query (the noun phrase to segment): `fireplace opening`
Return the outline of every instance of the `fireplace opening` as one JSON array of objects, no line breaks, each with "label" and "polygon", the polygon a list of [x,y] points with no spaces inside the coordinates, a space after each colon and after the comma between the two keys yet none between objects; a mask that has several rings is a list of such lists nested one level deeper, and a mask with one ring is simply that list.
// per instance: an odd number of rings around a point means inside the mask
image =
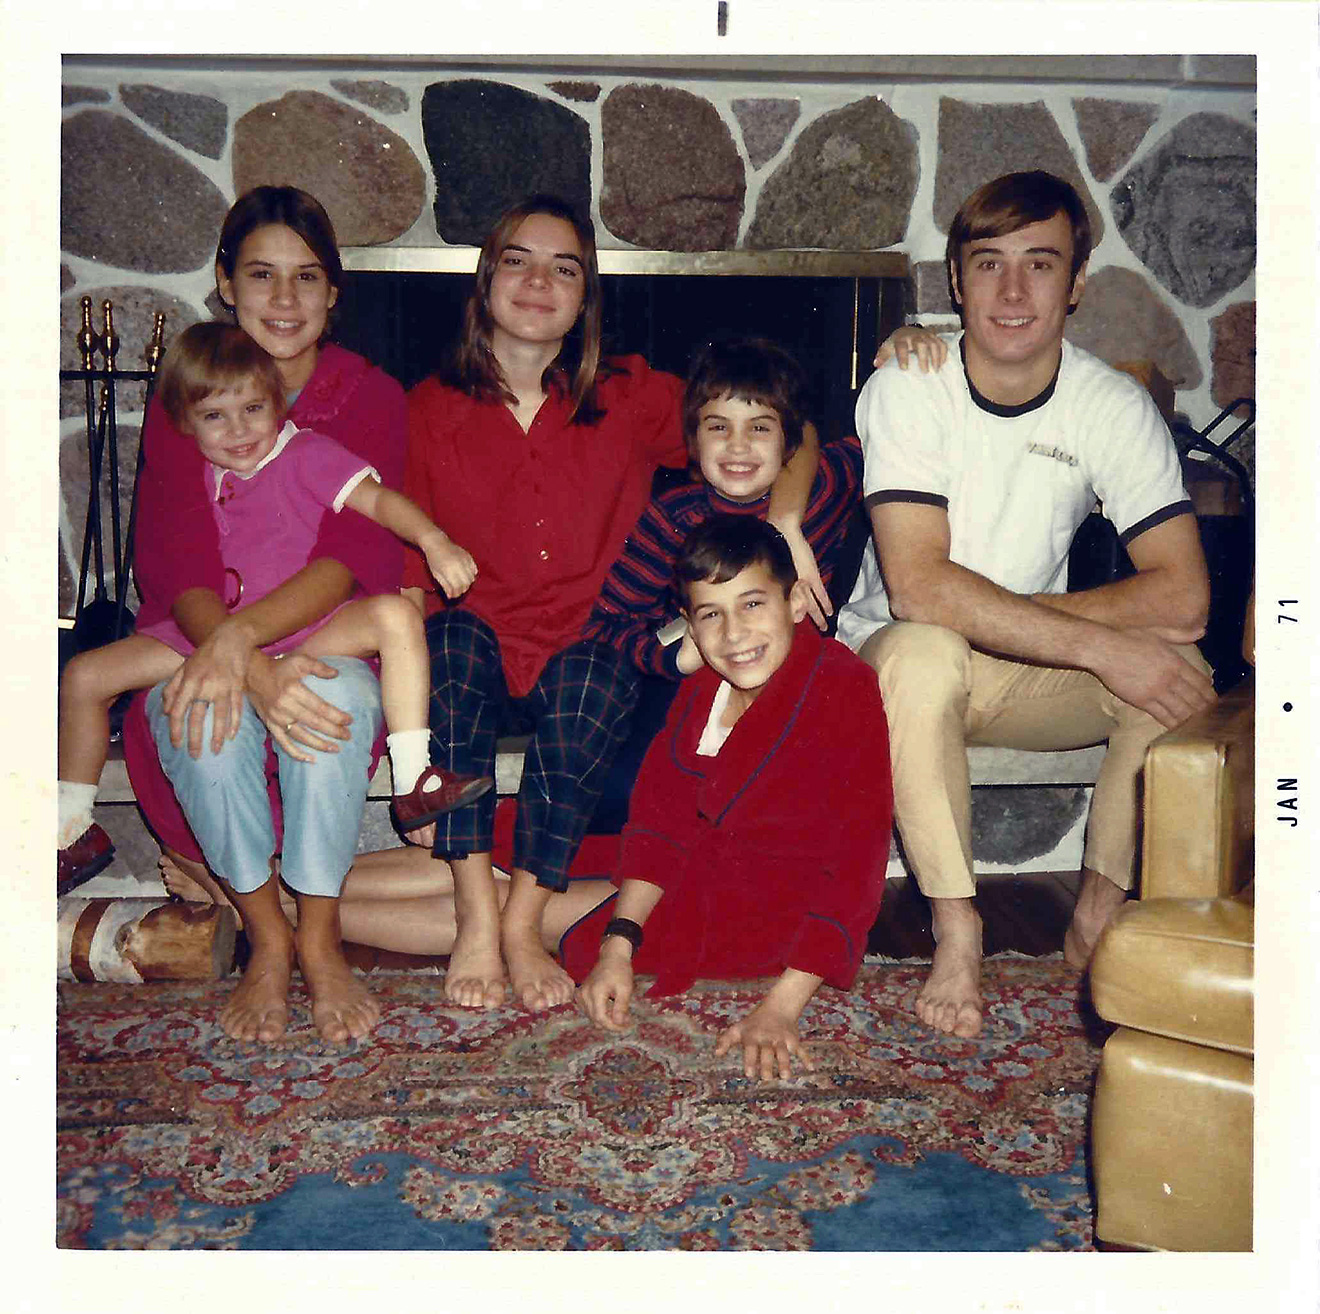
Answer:
[{"label": "fireplace opening", "polygon": [[[748,333],[771,338],[795,355],[808,375],[811,416],[824,439],[854,431],[853,410],[879,344],[903,320],[909,297],[907,257],[901,253],[769,252],[600,252],[606,354],[640,353],[653,367],[685,376],[693,354],[708,341]],[[355,248],[345,252],[345,276],[336,313],[335,340],[369,358],[409,389],[437,367],[458,331],[476,260],[474,248],[389,249]]]}]

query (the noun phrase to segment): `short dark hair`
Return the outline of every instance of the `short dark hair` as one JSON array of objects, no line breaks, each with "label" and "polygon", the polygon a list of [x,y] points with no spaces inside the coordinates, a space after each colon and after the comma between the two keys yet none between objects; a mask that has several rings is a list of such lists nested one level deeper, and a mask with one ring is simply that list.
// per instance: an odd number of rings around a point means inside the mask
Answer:
[{"label": "short dark hair", "polygon": [[241,328],[218,321],[207,321],[194,324],[184,330],[173,340],[164,356],[155,392],[174,427],[184,432],[187,410],[210,394],[232,388],[250,378],[262,385],[270,397],[278,415],[283,415],[286,407],[282,381],[275,360]]},{"label": "short dark hair", "polygon": [[751,514],[718,513],[709,517],[688,534],[680,550],[674,569],[675,586],[686,608],[690,603],[690,585],[699,582],[726,583],[753,564],[762,563],[787,596],[798,577],[787,542],[779,530],[759,517]]},{"label": "short dark hair", "polygon": [[695,458],[700,409],[709,402],[725,396],[771,407],[777,412],[784,435],[785,460],[800,447],[805,420],[806,375],[796,359],[780,345],[764,338],[742,337],[709,343],[698,352],[691,365],[683,399],[682,412],[684,434],[690,454]]},{"label": "short dark hair", "polygon": [[987,238],[1006,236],[1034,223],[1047,221],[1062,211],[1070,223],[1073,242],[1071,275],[1073,281],[1091,253],[1092,237],[1090,220],[1081,197],[1073,186],[1061,178],[1041,169],[1007,174],[985,183],[965,199],[951,222],[946,248],[946,273],[950,278],[951,298],[953,293],[952,270],[957,268],[960,279],[962,250],[967,243]]}]

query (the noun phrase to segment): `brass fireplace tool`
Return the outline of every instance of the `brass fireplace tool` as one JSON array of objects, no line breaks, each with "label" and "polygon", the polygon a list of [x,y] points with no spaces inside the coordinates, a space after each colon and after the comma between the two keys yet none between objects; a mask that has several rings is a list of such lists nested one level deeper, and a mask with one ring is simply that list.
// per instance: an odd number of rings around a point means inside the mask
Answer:
[{"label": "brass fireplace tool", "polygon": [[[165,313],[155,313],[152,337],[145,351],[146,370],[120,370],[116,364],[121,341],[114,327],[113,304],[108,298],[102,302],[102,328],[99,334],[92,328],[92,298],[81,297],[81,325],[76,337],[81,369],[60,371],[60,380],[84,382],[89,479],[89,490],[73,631],[74,650],[83,651],[121,638],[132,626],[133,616],[126,606],[132,564],[138,485],[142,464],[142,449],[139,441],[127,529],[121,536],[116,388],[119,383],[145,383],[143,417],[149,405],[163,349]],[[102,466],[108,462],[114,598],[107,596],[101,510]],[[87,582],[94,560],[95,582],[93,597],[87,600]],[[103,357],[104,368],[95,367],[98,353]],[[100,381],[99,407],[95,384]]]}]

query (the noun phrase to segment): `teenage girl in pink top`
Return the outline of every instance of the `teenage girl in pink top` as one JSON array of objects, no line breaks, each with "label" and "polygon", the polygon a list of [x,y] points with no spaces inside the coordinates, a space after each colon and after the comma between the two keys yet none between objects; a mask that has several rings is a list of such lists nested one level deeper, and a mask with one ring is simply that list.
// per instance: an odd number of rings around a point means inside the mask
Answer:
[{"label": "teenage girl in pink top", "polygon": [[[145,463],[140,490],[136,572],[142,601],[138,622],[145,627],[171,613],[196,647],[171,683],[165,707],[171,732],[201,750],[207,708],[214,703],[218,724],[227,732],[235,699],[241,699],[262,722],[269,741],[290,755],[311,753],[316,771],[345,756],[362,757],[342,807],[353,814],[355,835],[373,761],[380,692],[369,666],[357,661],[352,681],[319,660],[297,653],[276,660],[262,649],[332,611],[357,593],[382,594],[399,589],[403,548],[393,535],[351,509],[324,518],[307,566],[239,617],[225,609],[225,577],[214,516],[208,506],[198,445],[181,436],[156,401],[143,428]],[[316,199],[292,187],[258,187],[238,199],[222,226],[216,261],[217,290],[244,330],[276,360],[292,422],[334,438],[377,470],[384,487],[402,483],[406,427],[403,391],[396,382],[362,358],[326,341],[343,274],[332,224]],[[374,1001],[343,961],[336,899],[311,895],[299,899],[296,955],[312,994],[316,1023],[330,1041],[366,1034],[379,1015]],[[164,865],[218,891],[160,764],[141,695],[126,717],[123,745],[136,797],[165,851]],[[261,974],[249,973],[221,1015],[225,1030],[238,1039],[275,1039],[285,1029],[294,929],[283,919],[269,943],[252,946]],[[264,760],[270,813],[278,846],[283,819],[274,753]]]}]

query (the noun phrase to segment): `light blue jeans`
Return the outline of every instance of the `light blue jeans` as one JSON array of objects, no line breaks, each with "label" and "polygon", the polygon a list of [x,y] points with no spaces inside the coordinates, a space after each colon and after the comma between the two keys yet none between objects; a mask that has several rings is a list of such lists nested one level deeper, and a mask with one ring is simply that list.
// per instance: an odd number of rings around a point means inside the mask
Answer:
[{"label": "light blue jeans", "polygon": [[[284,819],[281,876],[298,893],[336,897],[355,855],[369,779],[372,747],[383,721],[378,680],[365,660],[329,657],[326,662],[340,672],[333,680],[309,675],[303,683],[326,701],[352,715],[351,739],[339,742],[338,753],[317,753],[312,763],[297,762],[275,744]],[[171,745],[161,683],[149,692],[146,711],[163,769],[211,869],[240,893],[252,893],[268,880],[275,839],[265,776],[268,733],[252,706],[245,701],[238,734],[216,753],[210,751],[212,710],[207,710],[202,755],[192,759],[185,744],[177,749]]]}]

